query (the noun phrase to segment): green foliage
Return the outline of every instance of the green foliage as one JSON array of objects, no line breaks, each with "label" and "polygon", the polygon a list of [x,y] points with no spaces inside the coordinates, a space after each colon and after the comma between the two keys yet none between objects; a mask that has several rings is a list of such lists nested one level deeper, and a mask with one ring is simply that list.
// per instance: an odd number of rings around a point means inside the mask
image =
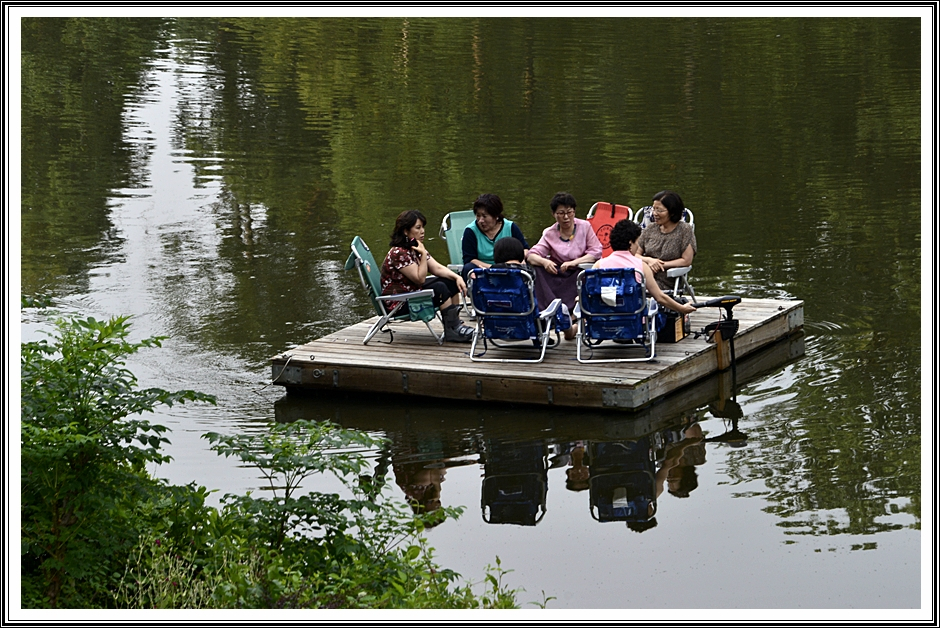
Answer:
[{"label": "green foliage", "polygon": [[[161,452],[167,429],[141,417],[158,406],[194,401],[216,402],[213,397],[189,390],[170,392],[158,388],[138,389],[136,377],[124,366],[124,359],[144,347],[160,347],[160,336],[130,343],[127,316],[104,321],[76,318],[56,320],[52,338],[22,345],[21,483],[22,487],[21,556],[23,607],[228,608],[513,608],[516,591],[505,587],[499,558],[480,584],[457,584],[458,573],[437,566],[423,533],[426,527],[460,515],[461,508],[444,508],[415,517],[408,505],[390,498],[384,479],[361,474],[367,464],[362,452],[382,445],[381,439],[326,423],[301,422],[273,425],[268,433],[257,435],[205,434],[215,452],[258,468],[270,484],[269,496],[226,495],[219,510],[205,504],[210,491],[194,485],[172,486],[147,474],[146,465],[170,459]],[[343,494],[303,491],[303,480],[327,472],[340,480]],[[49,305],[46,299],[24,300],[24,307]]]},{"label": "green foliage", "polygon": [[[255,466],[268,480],[271,498],[226,495],[218,524],[219,547],[242,557],[250,547],[250,560],[235,565],[229,562],[224,585],[217,590],[216,601],[222,606],[317,608],[434,608],[515,607],[515,593],[502,585],[502,571],[497,560],[496,576],[487,574],[488,589],[478,597],[470,584],[454,585],[459,575],[436,565],[422,532],[428,526],[460,515],[462,508],[444,508],[416,517],[405,503],[388,498],[385,482],[362,474],[366,462],[360,451],[381,445],[383,441],[357,431],[345,430],[331,424],[302,421],[274,427],[263,436],[206,434],[214,450],[225,456],[236,455],[243,463]],[[345,495],[313,492],[300,494],[304,478],[329,472],[341,480]]]},{"label": "green foliage", "polygon": [[166,486],[146,474],[146,463],[169,460],[160,450],[166,440],[166,428],[143,419],[140,415],[162,405],[195,401],[215,402],[212,397],[191,391],[170,392],[158,388],[138,389],[136,377],[124,367],[124,359],[144,347],[160,347],[161,337],[148,338],[136,343],[129,341],[127,316],[104,321],[77,318],[57,320],[51,340],[23,343],[21,368],[22,534],[23,579],[30,594],[24,601],[25,606],[84,606],[100,604],[125,553],[136,544],[142,524],[140,506],[168,491]]}]

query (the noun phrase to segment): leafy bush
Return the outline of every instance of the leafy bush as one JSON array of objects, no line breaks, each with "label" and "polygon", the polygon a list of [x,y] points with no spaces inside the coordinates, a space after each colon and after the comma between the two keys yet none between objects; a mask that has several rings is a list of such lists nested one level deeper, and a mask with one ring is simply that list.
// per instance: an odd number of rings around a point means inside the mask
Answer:
[{"label": "leafy bush", "polygon": [[[205,504],[210,491],[196,485],[174,486],[148,475],[145,465],[169,460],[161,451],[167,429],[141,418],[157,406],[192,401],[215,402],[214,397],[189,390],[170,392],[158,388],[138,389],[136,377],[123,366],[126,357],[145,347],[160,347],[162,336],[129,343],[127,316],[103,321],[76,318],[56,320],[52,339],[22,344],[21,484],[22,490],[21,545],[23,607],[224,608],[513,608],[517,591],[506,588],[499,558],[480,584],[458,583],[458,573],[437,566],[423,533],[426,527],[460,515],[461,508],[445,508],[416,516],[403,501],[392,499],[383,479],[361,474],[367,464],[363,452],[379,446],[383,440],[327,423],[274,424],[268,433],[254,435],[205,434],[213,450],[259,469],[270,484],[270,496],[226,495],[219,510]],[[344,494],[303,491],[304,479],[328,472],[341,480]],[[24,301],[24,307],[48,304]]]},{"label": "leafy bush", "polygon": [[215,402],[211,396],[187,390],[172,393],[158,388],[138,389],[136,377],[123,366],[126,357],[145,347],[159,347],[163,338],[155,337],[136,343],[128,342],[128,317],[117,317],[103,323],[92,318],[56,320],[52,343],[44,340],[22,344],[21,433],[22,471],[22,566],[24,586],[24,606],[94,606],[106,603],[117,572],[146,525],[141,508],[144,503],[165,497],[169,488],[146,473],[146,463],[169,460],[160,452],[166,428],[143,419],[140,413],[153,411],[156,406],[193,401]]}]

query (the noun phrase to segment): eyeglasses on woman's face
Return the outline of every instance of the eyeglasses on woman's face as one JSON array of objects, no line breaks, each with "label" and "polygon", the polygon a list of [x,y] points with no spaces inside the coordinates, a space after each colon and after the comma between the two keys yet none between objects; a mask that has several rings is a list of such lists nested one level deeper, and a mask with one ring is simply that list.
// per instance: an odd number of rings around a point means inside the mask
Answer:
[{"label": "eyeglasses on woman's face", "polygon": [[554,213],[555,215],[560,217],[571,216],[575,215],[575,209],[569,208],[558,208]]}]

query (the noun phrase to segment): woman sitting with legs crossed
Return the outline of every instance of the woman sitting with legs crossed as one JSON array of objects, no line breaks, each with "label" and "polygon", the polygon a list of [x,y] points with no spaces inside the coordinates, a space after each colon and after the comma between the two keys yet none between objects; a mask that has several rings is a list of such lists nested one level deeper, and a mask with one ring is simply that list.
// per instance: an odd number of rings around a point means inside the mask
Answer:
[{"label": "woman sitting with legs crossed", "polygon": [[[444,325],[444,340],[452,342],[471,342],[474,330],[464,325],[459,318],[460,295],[466,295],[467,287],[464,279],[435,260],[424,246],[426,218],[418,210],[408,210],[398,216],[391,238],[390,249],[381,267],[381,287],[383,296],[429,289],[434,291],[433,302],[440,310]],[[388,307],[395,307],[396,303],[390,302]]]}]

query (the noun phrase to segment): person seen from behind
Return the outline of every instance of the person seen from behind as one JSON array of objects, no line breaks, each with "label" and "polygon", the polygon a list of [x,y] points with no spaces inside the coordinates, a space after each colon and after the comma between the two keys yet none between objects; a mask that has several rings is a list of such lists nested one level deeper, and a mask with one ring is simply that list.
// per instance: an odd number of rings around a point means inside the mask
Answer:
[{"label": "person seen from behind", "polygon": [[697,310],[693,306],[681,303],[664,293],[655,280],[651,267],[642,260],[635,254],[638,248],[637,241],[641,233],[640,227],[630,220],[624,219],[615,224],[610,234],[610,244],[613,252],[607,257],[600,260],[594,264],[594,268],[632,268],[637,270],[637,281],[640,281],[640,275],[645,276],[647,292],[661,305],[682,314],[688,314]]}]

